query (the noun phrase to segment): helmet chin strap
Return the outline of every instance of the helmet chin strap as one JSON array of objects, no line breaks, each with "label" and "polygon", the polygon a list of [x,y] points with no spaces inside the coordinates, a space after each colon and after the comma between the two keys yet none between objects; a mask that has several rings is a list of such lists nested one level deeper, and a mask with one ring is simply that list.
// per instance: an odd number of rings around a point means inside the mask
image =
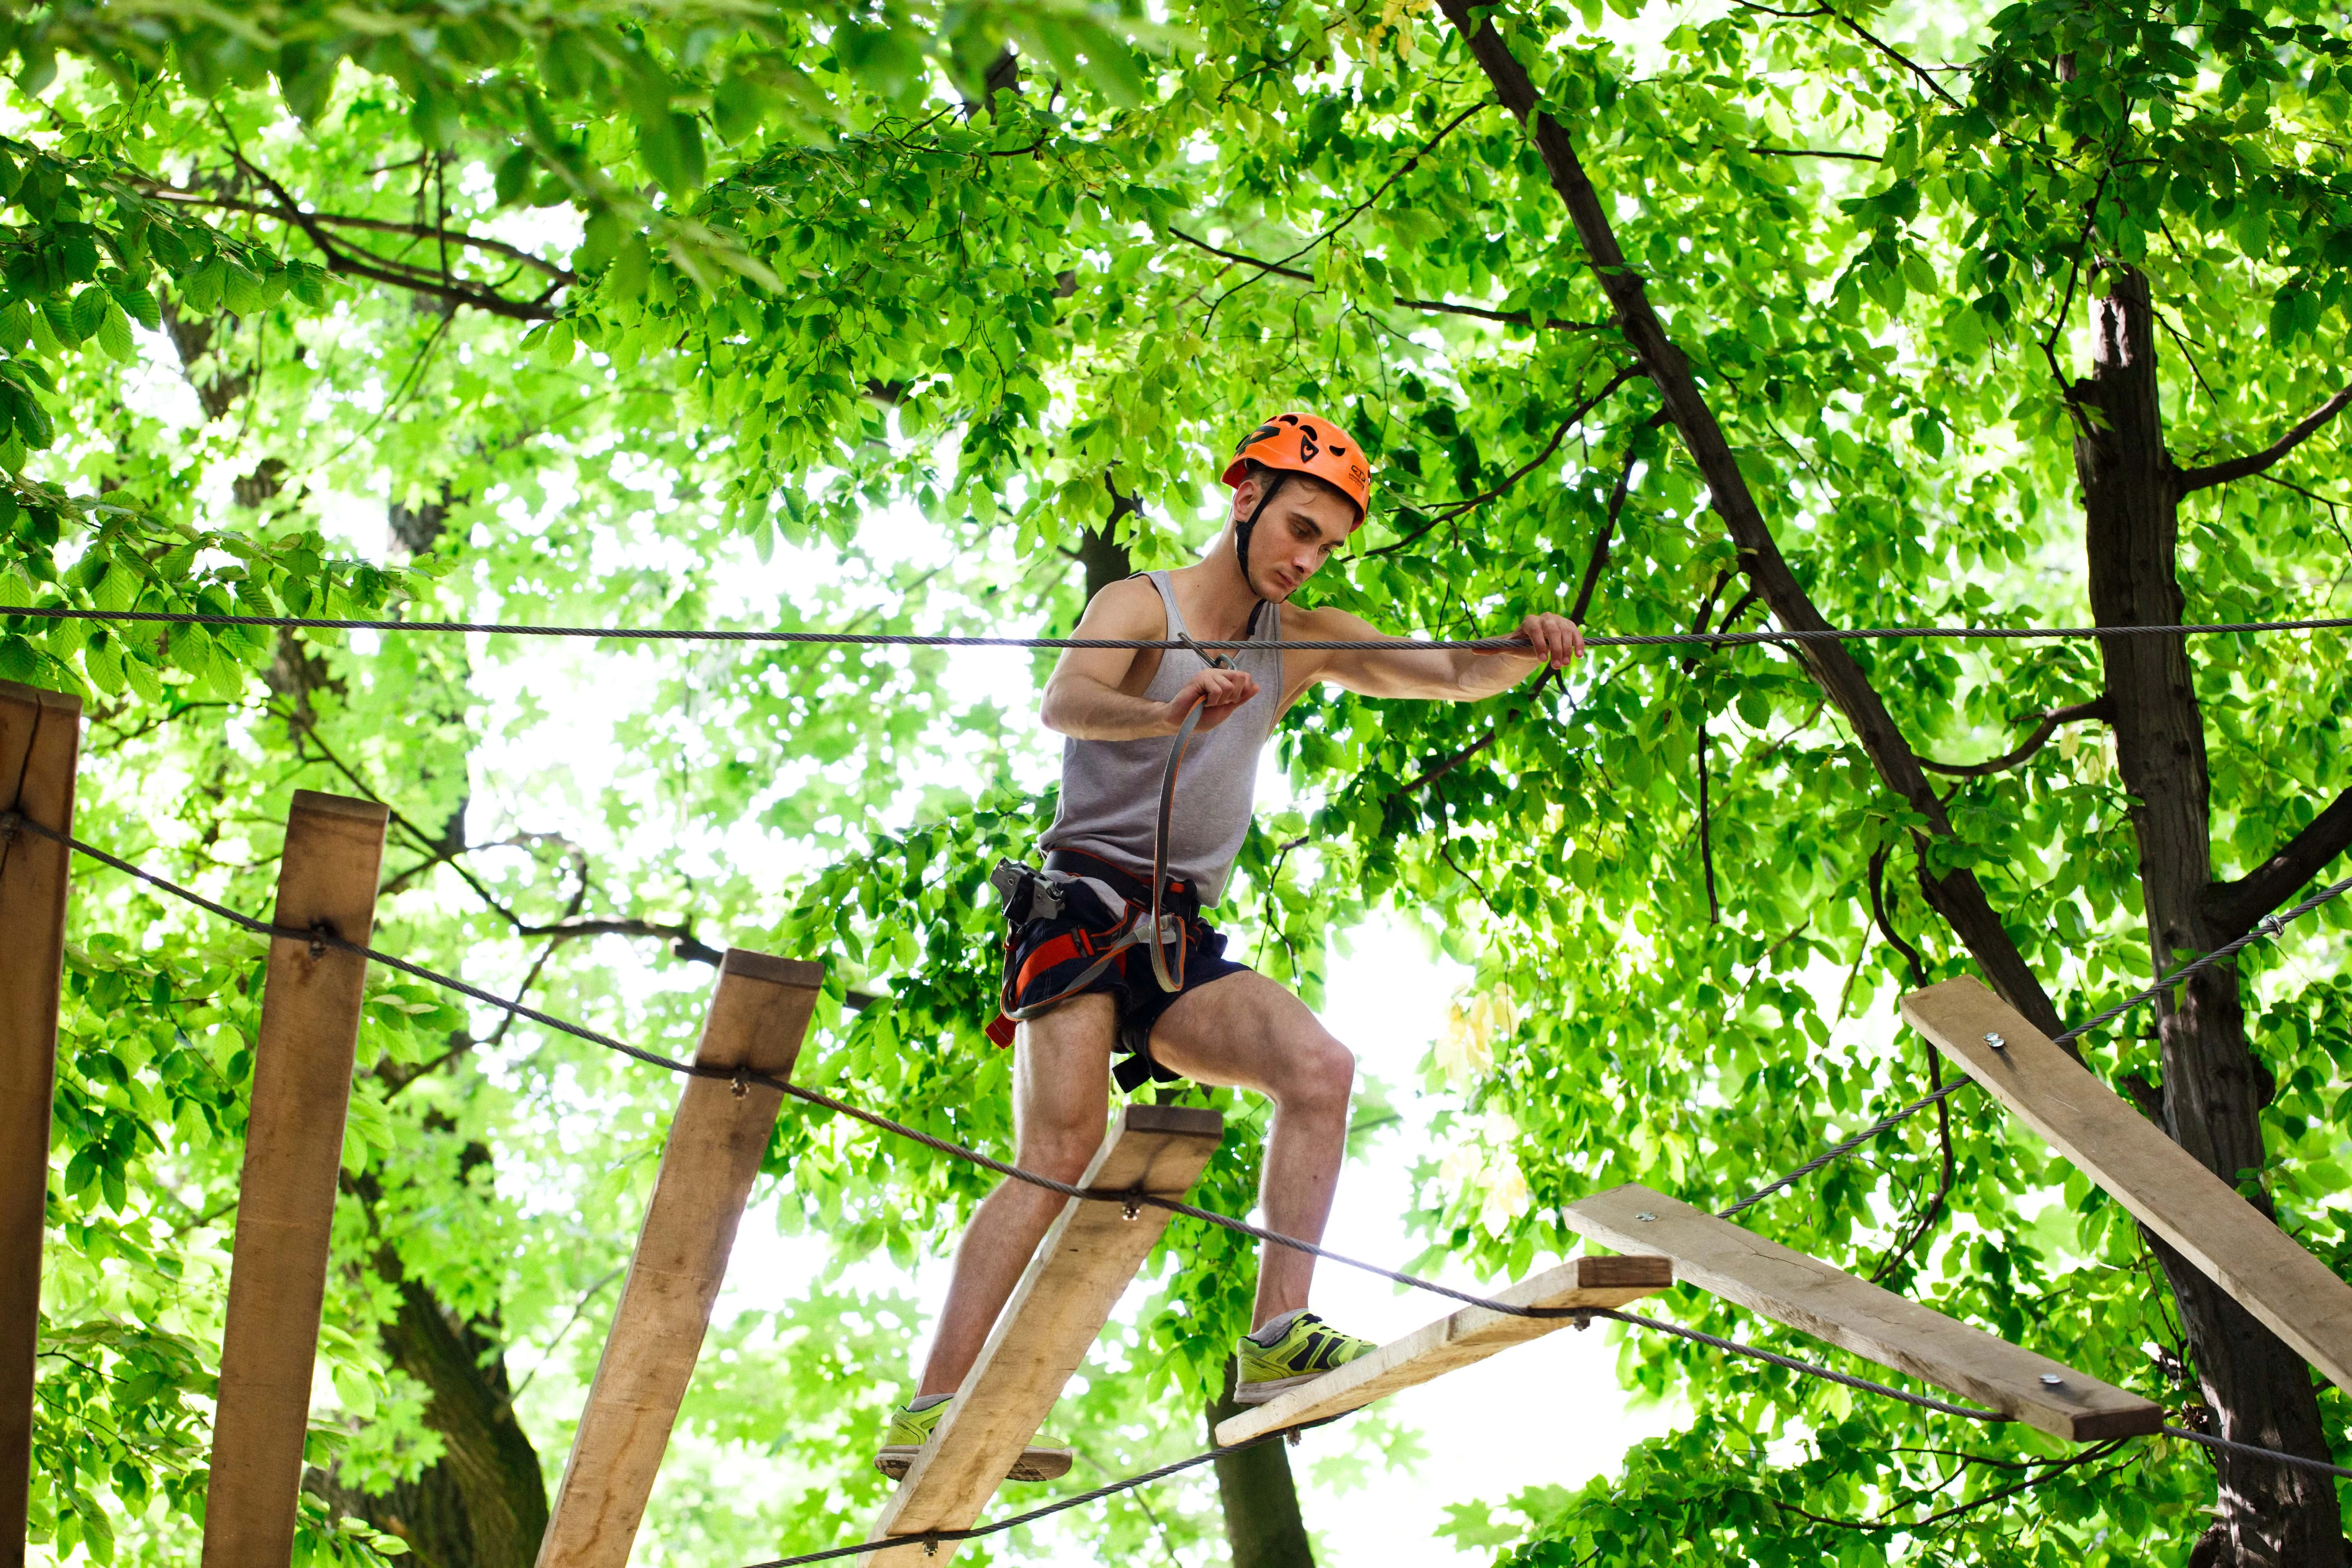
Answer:
[{"label": "helmet chin strap", "polygon": [[[1235,557],[1245,584],[1253,594],[1258,593],[1250,571],[1249,548],[1255,526],[1287,477],[1282,469],[1268,470],[1265,489],[1256,504],[1245,519],[1238,522],[1235,529]],[[1265,602],[1260,595],[1260,604]],[[1255,611],[1251,620],[1255,624]]]}]

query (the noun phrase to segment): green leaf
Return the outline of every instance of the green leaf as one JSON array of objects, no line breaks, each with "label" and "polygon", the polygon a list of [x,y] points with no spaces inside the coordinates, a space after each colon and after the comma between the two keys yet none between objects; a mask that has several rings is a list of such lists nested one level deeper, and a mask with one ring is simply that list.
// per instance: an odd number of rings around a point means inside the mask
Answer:
[{"label": "green leaf", "polygon": [[109,291],[101,286],[91,286],[84,289],[74,297],[70,307],[69,322],[71,336],[74,341],[86,341],[97,333],[110,301]]},{"label": "green leaf", "polygon": [[110,297],[99,325],[97,335],[101,347],[110,356],[121,363],[132,363],[138,358],[137,347],[131,332],[130,321],[121,306]]},{"label": "green leaf", "polygon": [[536,165],[535,156],[528,146],[518,146],[498,166],[494,183],[494,195],[499,206],[512,205],[524,195]]},{"label": "green leaf", "polygon": [[131,319],[150,331],[161,331],[162,316],[159,303],[152,289],[124,280],[110,286],[115,300]]}]

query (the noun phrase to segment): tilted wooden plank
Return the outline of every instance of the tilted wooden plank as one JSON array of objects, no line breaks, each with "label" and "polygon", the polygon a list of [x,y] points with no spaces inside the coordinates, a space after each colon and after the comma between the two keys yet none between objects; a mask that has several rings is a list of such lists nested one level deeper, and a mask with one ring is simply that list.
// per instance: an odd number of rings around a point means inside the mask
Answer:
[{"label": "tilted wooden plank", "polygon": [[[357,955],[294,939],[272,939],[256,1049],[205,1516],[203,1568],[272,1568],[290,1562],[332,1219],[367,962]],[[304,931],[320,929],[360,944],[370,939],[388,811],[379,804],[298,790],[289,815],[272,923]]]},{"label": "tilted wooden plank", "polygon": [[[0,1568],[20,1568],[26,1561],[39,1290],[70,850],[21,830],[0,843]],[[61,833],[70,833],[81,713],[78,698],[0,680],[0,808]]]},{"label": "tilted wooden plank", "polygon": [[1971,979],[1956,979],[1914,993],[1901,1003],[1906,1019],[2022,1121],[2336,1384],[2352,1392],[2352,1288],[1991,992]]},{"label": "tilted wooden plank", "polygon": [[[1266,1404],[1218,1424],[1214,1441],[1225,1447],[1290,1426],[1345,1413],[1569,1325],[1570,1319],[1517,1317],[1473,1305],[1423,1327],[1308,1384],[1290,1389]],[[1517,1306],[1544,1308],[1613,1307],[1667,1289],[1673,1284],[1672,1263],[1662,1257],[1580,1257],[1496,1293],[1495,1299]]]},{"label": "tilted wooden plank", "polygon": [[[692,1077],[682,1089],[623,1293],[604,1348],[537,1560],[539,1568],[624,1568],[698,1358],[741,1218],[784,1097],[776,1089]],[[790,1078],[824,972],[820,965],[732,949],[725,954],[694,1060],[708,1068],[750,1068],[777,1079]]]},{"label": "tilted wooden plank", "polygon": [[1673,1259],[1676,1279],[2050,1434],[2079,1442],[2155,1432],[2164,1420],[2158,1406],[1645,1187],[1630,1184],[1565,1205],[1565,1223],[1591,1239],[1622,1250],[1660,1253]]},{"label": "tilted wooden plank", "polygon": [[[1130,1220],[1117,1205],[1072,1199],[1050,1230],[1003,1311],[956,1399],[884,1510],[868,1539],[970,1527],[1038,1429],[1171,1217],[1165,1210],[1141,1205]],[[1127,1106],[1078,1184],[1179,1198],[1192,1187],[1222,1138],[1222,1117],[1188,1107]],[[861,1564],[907,1568],[948,1561],[954,1543],[941,1543],[932,1557],[919,1544],[877,1550],[858,1559]]]}]

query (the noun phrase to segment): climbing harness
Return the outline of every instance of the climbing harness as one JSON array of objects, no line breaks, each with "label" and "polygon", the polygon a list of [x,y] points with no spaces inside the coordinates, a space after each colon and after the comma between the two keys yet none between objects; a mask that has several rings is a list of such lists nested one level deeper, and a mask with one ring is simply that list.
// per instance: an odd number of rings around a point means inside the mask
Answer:
[{"label": "climbing harness", "polygon": [[[1001,1047],[1012,1044],[1015,1024],[1042,1016],[1081,994],[1131,947],[1146,946],[1154,979],[1163,994],[1182,991],[1193,916],[1167,909],[1171,888],[1168,867],[1174,794],[1183,758],[1200,727],[1206,705],[1195,702],[1172,738],[1161,781],[1147,899],[1130,899],[1102,878],[1001,859],[987,879],[999,894],[1007,923],[999,1016],[986,1027],[987,1037]],[[1092,902],[1101,919],[1053,937],[1024,956],[1019,954],[1019,934],[1033,922],[1057,919],[1081,899]],[[1029,983],[1081,955],[1094,960],[1075,981],[1047,998],[1024,1004],[1021,999]],[[1182,635],[1176,641],[1214,668],[1234,669],[1234,661]]]}]

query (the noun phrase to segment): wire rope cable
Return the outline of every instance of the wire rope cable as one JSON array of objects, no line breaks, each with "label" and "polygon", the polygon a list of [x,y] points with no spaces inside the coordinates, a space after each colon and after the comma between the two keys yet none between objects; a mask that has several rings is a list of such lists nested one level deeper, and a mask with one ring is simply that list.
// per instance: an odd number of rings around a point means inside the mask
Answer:
[{"label": "wire rope cable", "polygon": [[[2290,909],[2265,916],[2240,937],[2188,963],[2102,1013],[2052,1037],[2053,1044],[2063,1045],[2164,994],[2181,982],[2233,955],[2256,941],[2275,938],[2287,925],[2352,889],[2352,877],[2325,888]],[[1884,1117],[1859,1132],[1832,1145],[1812,1159],[1717,1212],[1717,1218],[1727,1219],[1850,1152],[1924,1110],[1969,1086],[1975,1080],[1962,1077]]]},{"label": "wire rope cable", "polygon": [[[0,605],[0,616],[147,624],[237,626],[267,629],[469,634],[631,641],[986,648],[1166,650],[1192,646],[1225,649],[1254,647],[1307,651],[1388,648],[1402,651],[1507,651],[1521,645],[1512,637],[1464,639],[1288,639],[1251,644],[1245,639],[1016,637],[932,634],[708,627],[621,627],[463,621],[286,616],[201,611],[114,610],[54,605]],[[2286,620],[2105,626],[2013,627],[1991,626],[1798,627],[1742,632],[1700,631],[1654,634],[1601,634],[1585,637],[1588,647],[1682,646],[1722,647],[1856,640],[2067,640],[2160,636],[2239,635],[2352,628],[2352,616]]]},{"label": "wire rope cable", "polygon": [[1354,1412],[1347,1413],[1265,1433],[1238,1444],[1214,1447],[1192,1456],[1052,1502],[1020,1514],[961,1530],[912,1532],[762,1562],[747,1568],[797,1568],[884,1549],[922,1545],[928,1553],[939,1544],[957,1543],[985,1538],[1157,1481],[1213,1461],[1330,1424]]},{"label": "wire rope cable", "polygon": [[2210,1449],[2271,1460],[2292,1468],[2340,1478],[2352,1479],[2352,1469],[2315,1459],[2232,1440],[2176,1426],[2167,1425],[2160,1429],[2164,1434],[2203,1446]]}]

